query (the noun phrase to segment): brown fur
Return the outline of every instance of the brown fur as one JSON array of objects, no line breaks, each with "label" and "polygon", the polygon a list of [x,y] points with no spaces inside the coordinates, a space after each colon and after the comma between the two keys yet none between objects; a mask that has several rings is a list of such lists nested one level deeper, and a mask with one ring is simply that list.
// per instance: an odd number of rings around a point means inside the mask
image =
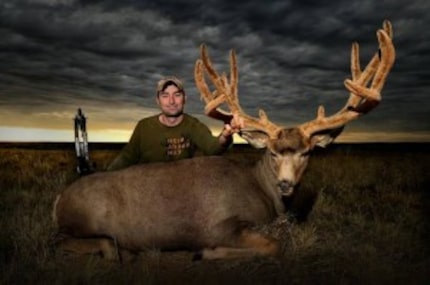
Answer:
[{"label": "brown fur", "polygon": [[[131,250],[141,250],[154,247],[164,249],[194,249],[213,248],[218,246],[233,247],[242,247],[241,235],[247,225],[262,224],[273,220],[277,215],[273,199],[278,196],[265,192],[250,171],[222,157],[199,157],[171,163],[159,163],[134,166],[123,170],[112,172],[98,173],[82,178],[71,185],[61,193],[55,204],[54,215],[61,235],[70,237],[59,242],[66,248],[72,248],[70,239],[80,239],[74,251],[87,253],[103,251],[91,249],[91,244],[95,246],[93,239],[98,237],[114,239],[119,247]],[[84,245],[85,239],[89,239],[90,245]],[[104,250],[108,255],[113,256],[110,250]]]}]

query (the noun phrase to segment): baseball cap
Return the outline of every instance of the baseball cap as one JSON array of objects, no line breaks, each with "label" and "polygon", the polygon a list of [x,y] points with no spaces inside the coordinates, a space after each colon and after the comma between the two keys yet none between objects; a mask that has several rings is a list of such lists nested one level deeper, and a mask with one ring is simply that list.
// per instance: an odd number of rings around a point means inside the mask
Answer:
[{"label": "baseball cap", "polygon": [[184,91],[184,87],[182,81],[176,77],[172,76],[168,76],[158,81],[157,86],[157,94],[165,88],[166,84],[171,83],[172,83],[177,86],[180,91]]}]

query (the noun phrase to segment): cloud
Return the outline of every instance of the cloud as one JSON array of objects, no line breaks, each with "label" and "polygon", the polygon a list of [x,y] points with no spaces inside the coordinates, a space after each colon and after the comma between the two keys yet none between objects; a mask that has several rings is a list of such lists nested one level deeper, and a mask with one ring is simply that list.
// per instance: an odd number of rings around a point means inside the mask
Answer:
[{"label": "cloud", "polygon": [[118,110],[132,109],[129,116],[125,113],[117,117],[121,122],[137,120],[140,108],[156,108],[154,99],[156,82],[163,76],[175,74],[184,80],[188,96],[187,111],[202,114],[203,107],[194,84],[193,71],[199,45],[206,43],[215,66],[220,72],[229,70],[228,53],[232,47],[237,51],[240,77],[239,86],[241,102],[245,110],[255,115],[260,107],[265,109],[272,120],[290,126],[313,118],[318,105],[323,104],[330,114],[342,107],[348,95],[342,81],[349,76],[349,54],[352,41],[360,42],[363,67],[377,49],[376,31],[386,17],[393,21],[397,59],[383,92],[383,101],[376,111],[353,124],[353,128],[386,129],[402,131],[425,131],[430,129],[427,118],[430,113],[428,96],[430,71],[429,34],[430,17],[424,12],[430,9],[430,3],[422,0],[410,0],[408,4],[366,0],[336,1],[222,1],[141,1],[5,0],[0,5],[0,111],[15,112],[16,121],[18,112],[33,115],[37,113],[53,114],[72,111],[79,107],[102,113],[114,113]]}]

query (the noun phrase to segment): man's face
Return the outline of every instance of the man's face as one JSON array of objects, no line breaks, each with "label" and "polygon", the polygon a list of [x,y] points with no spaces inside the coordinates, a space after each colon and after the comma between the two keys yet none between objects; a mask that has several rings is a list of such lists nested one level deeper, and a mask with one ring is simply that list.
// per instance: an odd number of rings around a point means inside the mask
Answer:
[{"label": "man's face", "polygon": [[163,114],[168,117],[176,117],[180,116],[183,112],[186,98],[184,93],[178,89],[175,85],[169,85],[162,91],[160,91],[157,97],[157,102]]}]

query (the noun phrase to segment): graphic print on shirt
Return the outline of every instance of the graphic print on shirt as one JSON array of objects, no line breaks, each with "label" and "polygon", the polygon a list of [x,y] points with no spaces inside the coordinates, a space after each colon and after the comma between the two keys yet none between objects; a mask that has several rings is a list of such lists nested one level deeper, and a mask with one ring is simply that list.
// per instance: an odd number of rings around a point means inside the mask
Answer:
[{"label": "graphic print on shirt", "polygon": [[166,141],[166,151],[168,156],[179,156],[186,149],[190,148],[191,146],[191,142],[189,138],[186,138],[182,136],[181,137],[171,138],[167,138]]}]

